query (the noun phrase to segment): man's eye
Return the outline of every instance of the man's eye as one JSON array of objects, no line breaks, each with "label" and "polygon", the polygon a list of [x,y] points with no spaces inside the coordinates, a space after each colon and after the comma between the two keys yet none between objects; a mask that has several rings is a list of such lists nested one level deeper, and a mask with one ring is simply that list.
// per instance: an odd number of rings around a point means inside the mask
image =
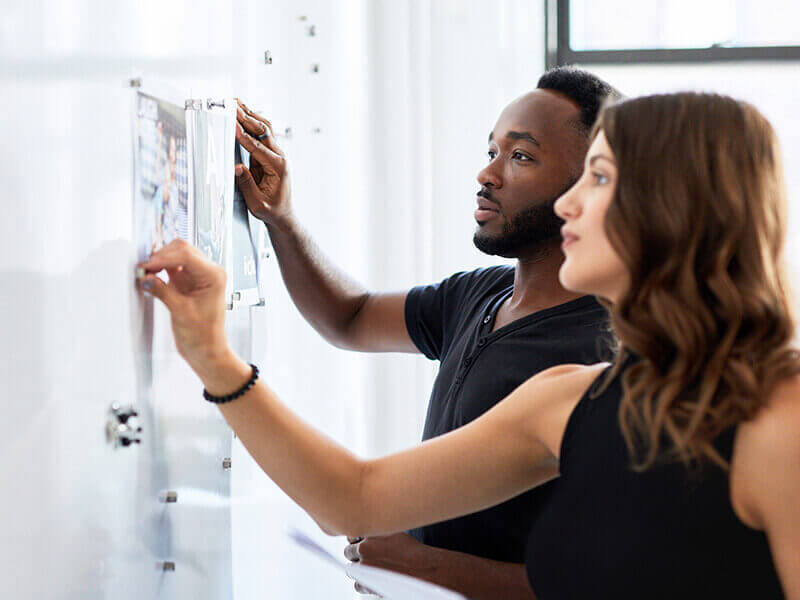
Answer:
[{"label": "man's eye", "polygon": [[494,151],[491,150],[487,152],[488,157],[492,160],[496,157],[497,153]]},{"label": "man's eye", "polygon": [[515,152],[512,154],[512,158],[525,161],[529,161],[533,159],[519,152]]}]

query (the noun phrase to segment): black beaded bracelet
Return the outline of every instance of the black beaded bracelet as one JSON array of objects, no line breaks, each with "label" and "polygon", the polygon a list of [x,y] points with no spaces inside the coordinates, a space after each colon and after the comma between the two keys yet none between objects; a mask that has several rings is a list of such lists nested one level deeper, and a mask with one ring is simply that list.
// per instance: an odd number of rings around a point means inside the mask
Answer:
[{"label": "black beaded bracelet", "polygon": [[259,370],[257,366],[253,364],[249,364],[252,368],[252,373],[250,379],[238,390],[231,394],[224,396],[214,396],[208,393],[206,389],[203,390],[203,397],[208,401],[215,404],[222,404],[230,402],[242,396],[254,386],[258,378]]}]

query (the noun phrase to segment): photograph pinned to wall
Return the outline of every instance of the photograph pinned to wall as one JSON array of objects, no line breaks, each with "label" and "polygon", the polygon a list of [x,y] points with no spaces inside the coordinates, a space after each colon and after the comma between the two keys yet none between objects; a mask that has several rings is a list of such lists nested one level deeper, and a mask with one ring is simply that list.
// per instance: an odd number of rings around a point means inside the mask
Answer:
[{"label": "photograph pinned to wall", "polygon": [[136,97],[135,120],[134,216],[137,259],[141,261],[146,260],[152,252],[178,238],[190,241],[189,200],[189,168],[188,164],[186,122],[184,108],[137,91]]},{"label": "photograph pinned to wall", "polygon": [[194,245],[210,259],[220,265],[227,266],[228,261],[232,211],[234,200],[234,167],[235,115],[232,110],[221,107],[203,111],[203,100],[186,100],[187,120],[193,156],[194,227],[195,234]]}]

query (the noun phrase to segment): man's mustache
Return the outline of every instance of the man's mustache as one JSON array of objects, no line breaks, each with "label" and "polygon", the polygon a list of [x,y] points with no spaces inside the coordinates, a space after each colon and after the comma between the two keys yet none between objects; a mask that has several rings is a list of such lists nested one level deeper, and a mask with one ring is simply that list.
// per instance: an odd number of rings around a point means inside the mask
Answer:
[{"label": "man's mustache", "polygon": [[482,188],[477,192],[477,196],[483,197],[484,198],[490,201],[499,206],[499,204],[493,197],[490,191],[486,188]]}]

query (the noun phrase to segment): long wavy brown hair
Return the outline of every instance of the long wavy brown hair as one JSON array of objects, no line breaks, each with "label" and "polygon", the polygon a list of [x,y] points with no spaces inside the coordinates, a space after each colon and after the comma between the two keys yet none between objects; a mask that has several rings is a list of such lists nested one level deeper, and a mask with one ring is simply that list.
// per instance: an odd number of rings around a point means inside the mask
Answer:
[{"label": "long wavy brown hair", "polygon": [[724,467],[728,466],[712,443],[723,431],[754,416],[780,380],[800,372],[800,355],[792,346],[794,323],[783,257],[787,203],[779,146],[773,128],[754,106],[722,95],[680,93],[633,98],[606,107],[598,119],[593,136],[602,129],[617,159],[618,183],[605,220],[606,235],[632,275],[630,289],[610,309],[612,326],[623,350],[611,374],[616,375],[630,353],[637,357],[623,373],[624,394],[619,410],[619,424],[637,470],[643,470],[663,461],[681,460],[694,465],[709,459]]}]

